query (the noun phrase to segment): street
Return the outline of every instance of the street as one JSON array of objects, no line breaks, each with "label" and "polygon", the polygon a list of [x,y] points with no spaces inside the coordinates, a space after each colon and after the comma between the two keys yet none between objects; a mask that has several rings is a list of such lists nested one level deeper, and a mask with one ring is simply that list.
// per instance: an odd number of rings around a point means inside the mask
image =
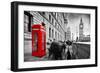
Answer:
[{"label": "street", "polygon": [[[90,57],[90,44],[83,44],[77,43],[73,43],[72,46],[70,46],[69,50],[72,54],[72,59],[71,57],[72,61],[74,59],[89,59]],[[48,57],[48,53],[49,55],[47,48],[46,51],[46,55],[45,56],[40,58],[38,57],[32,56],[31,52],[32,54],[32,46],[31,42],[32,44],[31,40],[25,40],[24,43],[24,61],[27,62],[31,61],[29,62],[33,61],[31,62],[36,61],[41,61],[50,60]],[[61,56],[64,57],[64,56],[65,55]],[[64,60],[66,59],[67,60],[65,57]]]},{"label": "street", "polygon": [[86,59],[90,58],[90,44],[82,44],[74,43],[72,48],[74,53],[77,57],[79,59]]}]

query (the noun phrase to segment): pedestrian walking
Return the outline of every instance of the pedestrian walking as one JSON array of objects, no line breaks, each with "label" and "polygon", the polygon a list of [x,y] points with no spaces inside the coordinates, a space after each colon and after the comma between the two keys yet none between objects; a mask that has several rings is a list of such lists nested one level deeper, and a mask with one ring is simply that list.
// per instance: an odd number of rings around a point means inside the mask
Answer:
[{"label": "pedestrian walking", "polygon": [[55,40],[51,43],[50,50],[52,57],[51,59],[56,60],[61,60],[62,58],[62,53],[61,49],[62,51],[60,43],[58,42],[54,39]]},{"label": "pedestrian walking", "polygon": [[72,42],[68,40],[67,42],[66,40],[67,49],[66,53],[66,57],[69,61],[72,57],[72,54],[71,56],[72,52]]},{"label": "pedestrian walking", "polygon": [[71,55],[69,50],[68,48],[67,55],[67,60],[70,60],[71,59]]},{"label": "pedestrian walking", "polygon": [[62,58],[63,59],[65,59],[65,57],[66,51],[65,53],[66,49],[66,45],[65,42],[62,42],[61,48]]}]

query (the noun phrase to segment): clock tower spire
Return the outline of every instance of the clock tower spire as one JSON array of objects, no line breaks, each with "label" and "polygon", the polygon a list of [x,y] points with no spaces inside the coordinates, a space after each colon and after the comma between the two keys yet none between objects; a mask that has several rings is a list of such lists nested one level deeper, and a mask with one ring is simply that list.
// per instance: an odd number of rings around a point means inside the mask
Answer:
[{"label": "clock tower spire", "polygon": [[79,27],[79,41],[83,40],[83,21],[81,17]]}]

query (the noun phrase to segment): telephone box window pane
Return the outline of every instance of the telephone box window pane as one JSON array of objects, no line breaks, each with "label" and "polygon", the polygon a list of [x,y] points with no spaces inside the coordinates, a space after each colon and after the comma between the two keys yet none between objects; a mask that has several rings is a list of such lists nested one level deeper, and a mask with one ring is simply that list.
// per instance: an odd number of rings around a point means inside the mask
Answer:
[{"label": "telephone box window pane", "polygon": [[38,45],[38,34],[36,33],[34,33],[33,40],[33,51],[37,51]]},{"label": "telephone box window pane", "polygon": [[44,38],[45,40],[44,36],[44,32],[42,35],[42,47],[44,51],[45,46],[44,43]]}]

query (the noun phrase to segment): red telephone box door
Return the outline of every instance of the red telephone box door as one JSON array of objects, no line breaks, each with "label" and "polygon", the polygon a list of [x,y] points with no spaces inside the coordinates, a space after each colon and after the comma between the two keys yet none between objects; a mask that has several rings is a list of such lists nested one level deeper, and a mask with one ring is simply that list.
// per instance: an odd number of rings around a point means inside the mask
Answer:
[{"label": "red telephone box door", "polygon": [[43,26],[39,24],[35,25],[33,25],[32,28],[32,56],[42,57],[45,56],[46,52],[46,42],[45,44],[46,40],[46,35],[44,34],[46,34],[45,30]]}]

